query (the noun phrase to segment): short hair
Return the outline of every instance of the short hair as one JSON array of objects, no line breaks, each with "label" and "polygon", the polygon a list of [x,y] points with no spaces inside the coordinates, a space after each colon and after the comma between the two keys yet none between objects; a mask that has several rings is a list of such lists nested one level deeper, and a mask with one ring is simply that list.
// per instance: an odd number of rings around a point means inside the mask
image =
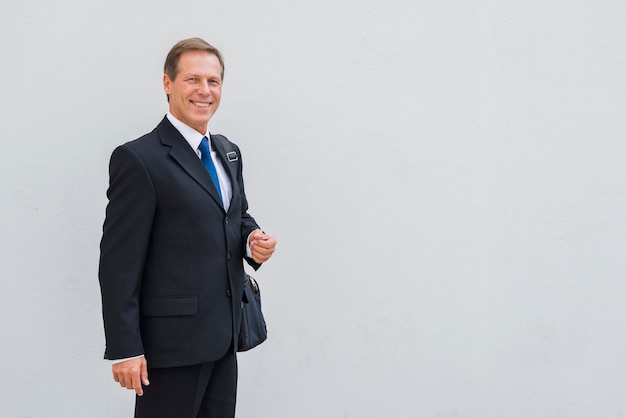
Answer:
[{"label": "short hair", "polygon": [[224,79],[224,62],[219,50],[200,38],[195,37],[182,40],[174,45],[169,52],[166,58],[164,66],[164,73],[173,81],[176,77],[178,73],[178,65],[180,57],[184,52],[191,51],[205,51],[215,55],[218,59],[221,66],[221,78]]}]

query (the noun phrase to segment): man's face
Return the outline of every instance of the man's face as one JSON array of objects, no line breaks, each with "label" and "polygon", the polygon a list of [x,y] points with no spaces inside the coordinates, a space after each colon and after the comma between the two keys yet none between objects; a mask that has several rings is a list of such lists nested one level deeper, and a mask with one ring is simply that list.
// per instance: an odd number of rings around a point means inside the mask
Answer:
[{"label": "man's face", "polygon": [[202,134],[206,133],[208,122],[219,107],[221,97],[222,81],[222,69],[218,58],[213,54],[203,51],[191,50],[181,54],[178,64],[178,74],[173,81],[165,74],[163,81],[165,93],[169,95],[169,110],[178,119]]}]

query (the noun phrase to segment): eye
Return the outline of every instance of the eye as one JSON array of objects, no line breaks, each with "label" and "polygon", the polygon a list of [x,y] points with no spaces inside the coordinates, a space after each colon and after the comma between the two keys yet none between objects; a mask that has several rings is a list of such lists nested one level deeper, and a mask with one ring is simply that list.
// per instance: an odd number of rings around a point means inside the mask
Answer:
[{"label": "eye", "polygon": [[197,83],[199,81],[198,78],[194,77],[190,77],[185,80],[188,82],[193,83]]}]

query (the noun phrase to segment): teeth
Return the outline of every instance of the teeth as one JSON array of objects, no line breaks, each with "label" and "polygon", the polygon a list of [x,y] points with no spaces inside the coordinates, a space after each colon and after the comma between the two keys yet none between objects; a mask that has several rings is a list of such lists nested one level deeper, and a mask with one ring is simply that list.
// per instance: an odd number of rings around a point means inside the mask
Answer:
[{"label": "teeth", "polygon": [[196,105],[200,107],[209,107],[210,104],[208,103],[196,102],[192,102]]}]

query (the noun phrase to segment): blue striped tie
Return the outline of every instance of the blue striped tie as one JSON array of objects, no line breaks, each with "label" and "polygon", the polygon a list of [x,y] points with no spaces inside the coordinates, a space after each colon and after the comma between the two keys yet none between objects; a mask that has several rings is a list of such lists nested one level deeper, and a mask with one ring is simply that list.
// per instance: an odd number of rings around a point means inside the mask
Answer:
[{"label": "blue striped tie", "polygon": [[223,200],[216,169],[211,156],[208,144],[208,140],[206,136],[204,136],[199,146],[199,149],[201,153],[201,160],[205,166],[211,177],[219,195],[221,200]]}]

